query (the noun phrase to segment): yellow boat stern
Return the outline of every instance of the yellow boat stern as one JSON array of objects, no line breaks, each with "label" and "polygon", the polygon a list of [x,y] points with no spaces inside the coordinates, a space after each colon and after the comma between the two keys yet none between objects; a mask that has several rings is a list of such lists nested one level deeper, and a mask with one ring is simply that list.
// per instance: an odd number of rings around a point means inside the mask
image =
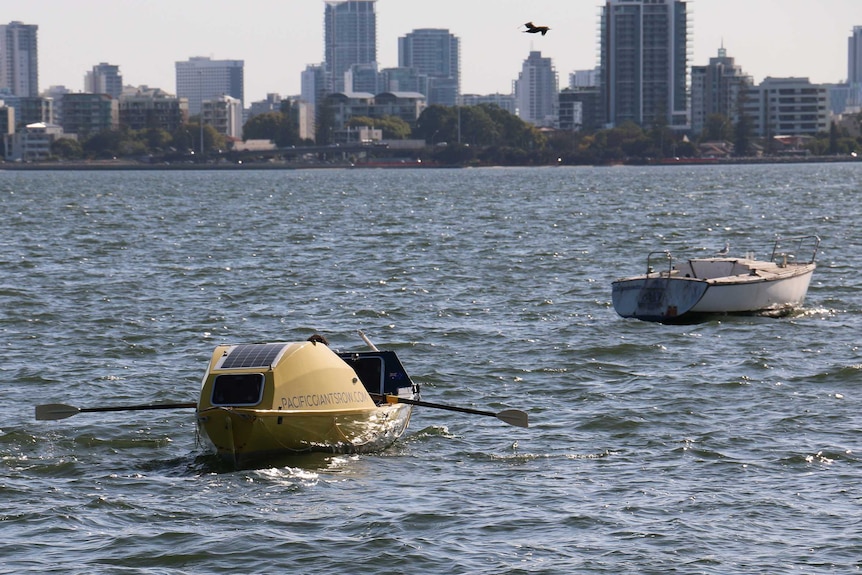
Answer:
[{"label": "yellow boat stern", "polygon": [[199,429],[222,458],[240,467],[246,461],[278,454],[316,450],[337,451],[354,451],[396,440],[406,426],[410,413],[401,406],[375,405],[355,370],[323,343],[303,342],[219,345],[214,351],[202,383],[197,412]]}]

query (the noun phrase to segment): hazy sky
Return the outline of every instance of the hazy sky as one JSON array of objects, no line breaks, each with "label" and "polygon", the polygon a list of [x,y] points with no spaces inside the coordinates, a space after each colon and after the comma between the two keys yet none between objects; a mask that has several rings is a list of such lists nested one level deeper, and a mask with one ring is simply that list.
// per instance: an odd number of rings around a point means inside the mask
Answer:
[{"label": "hazy sky", "polygon": [[[102,61],[119,66],[125,84],[158,87],[175,94],[175,63],[193,56],[245,60],[245,105],[272,92],[290,96],[300,92],[300,74],[306,65],[322,62],[324,0],[30,0],[14,2],[3,0],[2,22],[18,21],[39,26],[40,90],[55,84],[82,91],[85,72]],[[378,61],[381,68],[397,66],[397,39],[416,28],[445,28],[461,39],[462,93],[508,93],[531,49],[551,58],[564,88],[572,71],[593,68],[597,63],[600,0],[377,0]],[[689,0],[691,65],[707,64],[723,42],[729,56],[759,83],[764,77],[807,77],[816,83],[840,82],[847,77],[847,41],[854,25],[862,25],[862,0]],[[547,36],[523,34],[521,25],[528,20],[553,27]]]}]

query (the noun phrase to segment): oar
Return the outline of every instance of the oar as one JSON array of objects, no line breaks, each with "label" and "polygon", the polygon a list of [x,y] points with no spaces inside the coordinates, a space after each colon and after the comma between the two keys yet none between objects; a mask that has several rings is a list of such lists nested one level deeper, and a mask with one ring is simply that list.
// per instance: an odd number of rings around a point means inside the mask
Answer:
[{"label": "oar", "polygon": [[[385,401],[388,403],[402,403],[426,407],[471,414],[495,417],[508,424],[515,426],[528,428],[528,416],[525,412],[518,410],[506,410],[499,412],[494,412],[478,410],[470,408],[452,406],[404,398],[393,395],[384,395],[370,393],[369,395],[376,401]],[[378,349],[362,330],[359,330],[359,335],[368,346],[374,351],[378,351]]]},{"label": "oar", "polygon": [[372,351],[379,351],[375,344],[370,340],[362,330],[358,330],[359,335]]},{"label": "oar", "polygon": [[495,417],[510,425],[526,428],[528,427],[528,414],[519,410],[506,410],[498,412],[485,411],[470,408],[453,406],[404,398],[393,395],[368,394],[377,401],[381,401],[385,400],[388,403],[402,403],[419,406],[446,410],[464,413]]},{"label": "oar", "polygon": [[190,402],[186,403],[149,404],[143,405],[117,406],[107,406],[87,408],[81,408],[69,405],[61,404],[49,404],[37,405],[35,408],[35,416],[37,420],[56,420],[70,417],[79,413],[92,412],[102,412],[123,411],[146,410],[180,409],[195,408],[198,404]]}]

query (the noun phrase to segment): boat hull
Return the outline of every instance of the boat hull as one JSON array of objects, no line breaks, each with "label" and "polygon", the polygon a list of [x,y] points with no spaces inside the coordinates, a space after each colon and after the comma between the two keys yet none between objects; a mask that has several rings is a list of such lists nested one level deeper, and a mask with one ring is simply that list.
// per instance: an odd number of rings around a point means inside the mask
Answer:
[{"label": "boat hull", "polygon": [[[780,266],[768,262],[740,261],[735,260],[731,263],[742,266],[746,273],[709,278],[695,277],[697,272],[685,273],[675,269],[672,273],[659,273],[618,280],[612,283],[612,298],[615,311],[622,317],[635,318],[647,321],[670,322],[687,321],[699,315],[761,313],[775,315],[787,313],[803,304],[815,267],[815,263]],[[688,263],[691,270],[697,270],[700,264],[717,264],[725,261],[716,260],[693,260]]]},{"label": "boat hull", "polygon": [[765,279],[741,283],[716,281],[712,283],[701,298],[690,311],[696,313],[731,313],[787,311],[801,307],[804,302],[814,269],[814,264],[804,266],[797,266],[788,273],[774,279]]},{"label": "boat hull", "polygon": [[678,281],[666,278],[653,278],[644,277],[619,280],[612,283],[612,300],[615,311],[622,317],[639,319],[649,321],[668,321],[685,316],[703,296],[709,286],[706,282],[686,279]]},{"label": "boat hull", "polygon": [[198,413],[198,423],[211,449],[222,461],[238,468],[244,468],[282,456],[311,452],[348,453],[362,453],[382,450],[394,443],[405,431],[409,423],[411,412],[410,406],[405,404],[382,406],[354,412],[310,413],[274,413],[270,411],[218,407]]}]

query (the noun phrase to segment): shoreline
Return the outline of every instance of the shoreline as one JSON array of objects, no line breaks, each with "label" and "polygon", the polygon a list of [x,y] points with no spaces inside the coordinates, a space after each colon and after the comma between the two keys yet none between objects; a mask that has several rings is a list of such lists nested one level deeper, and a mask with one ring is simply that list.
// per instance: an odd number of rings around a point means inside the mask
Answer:
[{"label": "shoreline", "polygon": [[318,169],[418,169],[481,167],[531,167],[536,168],[559,167],[618,167],[623,166],[646,167],[775,164],[828,163],[849,163],[862,162],[862,157],[836,156],[817,156],[815,157],[785,157],[721,159],[713,158],[670,158],[652,162],[617,162],[605,164],[558,164],[536,165],[453,165],[419,161],[343,163],[258,162],[236,163],[224,162],[202,163],[147,163],[128,160],[105,160],[66,162],[0,162],[0,171],[142,171],[245,170],[295,170]]}]

